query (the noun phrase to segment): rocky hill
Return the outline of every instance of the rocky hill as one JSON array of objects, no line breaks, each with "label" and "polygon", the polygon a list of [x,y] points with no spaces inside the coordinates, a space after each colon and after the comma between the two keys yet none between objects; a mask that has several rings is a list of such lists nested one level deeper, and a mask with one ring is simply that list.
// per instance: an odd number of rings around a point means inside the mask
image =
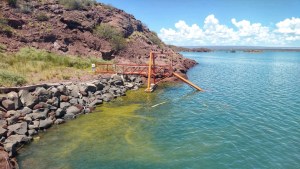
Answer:
[{"label": "rocky hill", "polygon": [[192,60],[184,58],[162,42],[157,36],[155,32],[150,31],[143,23],[124,11],[101,3],[95,3],[90,0],[33,0],[29,1],[23,0],[8,0],[0,2],[0,45],[6,47],[0,49],[6,52],[16,52],[23,47],[32,47],[60,54],[69,55],[74,55],[84,57],[97,57],[106,60],[113,60],[117,63],[147,63],[150,51],[164,51],[172,54],[165,57],[159,57],[157,63],[169,63],[172,56],[175,64],[174,68],[176,71],[185,72],[189,68],[193,66],[196,62]]}]

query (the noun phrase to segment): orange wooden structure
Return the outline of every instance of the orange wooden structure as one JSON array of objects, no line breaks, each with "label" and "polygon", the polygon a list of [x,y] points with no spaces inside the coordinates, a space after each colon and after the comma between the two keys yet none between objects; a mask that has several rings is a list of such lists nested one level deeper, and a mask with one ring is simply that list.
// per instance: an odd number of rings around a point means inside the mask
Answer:
[{"label": "orange wooden structure", "polygon": [[95,73],[116,74],[116,73],[126,75],[140,75],[148,77],[146,92],[152,92],[156,87],[158,82],[156,78],[163,79],[174,75],[175,76],[184,82],[188,84],[196,89],[200,91],[204,91],[201,88],[195,85],[191,82],[177,74],[173,72],[173,58],[171,58],[171,64],[169,65],[156,65],[155,60],[156,59],[158,55],[166,54],[170,54],[171,53],[154,52],[150,52],[149,63],[147,64],[109,64],[97,63]]}]

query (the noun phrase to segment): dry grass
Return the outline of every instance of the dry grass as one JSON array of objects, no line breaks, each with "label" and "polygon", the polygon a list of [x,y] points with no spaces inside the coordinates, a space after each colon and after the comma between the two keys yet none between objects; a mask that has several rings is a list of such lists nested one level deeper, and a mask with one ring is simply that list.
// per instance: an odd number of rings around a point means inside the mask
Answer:
[{"label": "dry grass", "polygon": [[35,84],[47,81],[48,82],[54,82],[73,79],[79,79],[84,76],[92,75],[91,68],[91,63],[102,62],[102,60],[93,58],[85,58],[66,56],[59,55],[47,52],[42,50],[38,50],[33,48],[22,48],[19,52],[14,54],[10,54],[4,53],[0,51],[0,86],[15,86],[27,84]]}]

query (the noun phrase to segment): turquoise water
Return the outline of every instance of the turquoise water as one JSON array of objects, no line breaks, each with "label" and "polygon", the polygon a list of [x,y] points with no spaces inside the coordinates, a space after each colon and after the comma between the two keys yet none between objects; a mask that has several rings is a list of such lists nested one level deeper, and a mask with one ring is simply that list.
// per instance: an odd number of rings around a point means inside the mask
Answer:
[{"label": "turquoise water", "polygon": [[209,168],[213,169],[234,168],[299,168],[300,164],[300,53],[288,52],[241,53],[212,52],[214,53],[182,53],[187,57],[197,60],[200,64],[188,72],[189,79],[206,91],[204,92],[196,92],[186,84],[181,84],[158,89],[155,93],[146,94],[142,91],[130,93],[112,103],[101,106],[97,112],[82,117],[63,125],[54,127],[46,133],[41,134],[39,139],[23,149],[18,157],[21,168],[50,168],[95,169],[99,168],[108,169],[122,169],[126,168],[135,169],[188,169]]}]

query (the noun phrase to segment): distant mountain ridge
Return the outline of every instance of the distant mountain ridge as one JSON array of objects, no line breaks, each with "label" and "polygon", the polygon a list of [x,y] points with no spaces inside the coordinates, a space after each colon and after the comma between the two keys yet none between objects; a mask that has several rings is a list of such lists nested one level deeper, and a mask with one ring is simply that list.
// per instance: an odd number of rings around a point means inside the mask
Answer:
[{"label": "distant mountain ridge", "polygon": [[300,47],[274,47],[258,46],[181,46],[179,47],[194,49],[200,48],[204,48],[212,50],[274,50],[291,51],[300,51]]}]

